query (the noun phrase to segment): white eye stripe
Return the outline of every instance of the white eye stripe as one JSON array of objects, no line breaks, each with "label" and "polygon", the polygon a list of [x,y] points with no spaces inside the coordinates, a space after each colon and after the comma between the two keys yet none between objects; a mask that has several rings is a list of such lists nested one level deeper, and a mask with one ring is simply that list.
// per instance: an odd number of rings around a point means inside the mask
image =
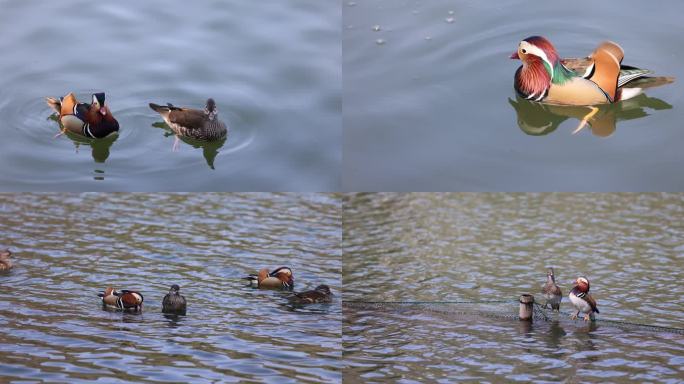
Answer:
[{"label": "white eye stripe", "polygon": [[554,69],[553,65],[549,60],[545,52],[539,48],[531,44],[526,41],[522,41],[520,44],[521,49],[525,49],[527,52],[527,54],[531,54],[541,58],[543,60],[549,65],[551,72],[551,78],[553,78],[554,73]]}]

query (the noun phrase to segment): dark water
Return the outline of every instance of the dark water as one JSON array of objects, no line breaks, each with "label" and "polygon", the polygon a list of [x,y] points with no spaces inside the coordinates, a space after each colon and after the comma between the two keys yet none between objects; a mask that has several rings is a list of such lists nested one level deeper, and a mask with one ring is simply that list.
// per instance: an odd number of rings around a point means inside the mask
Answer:
[{"label": "dark water", "polygon": [[[607,2],[539,3],[507,0],[495,2],[431,0],[347,0],[343,8],[344,138],[343,188],[350,191],[443,191],[659,191],[684,189],[680,144],[684,139],[682,99],[682,68],[684,27],[680,19],[682,2],[664,1],[645,8],[640,1]],[[624,63],[650,69],[662,76],[676,76],[676,83],[650,90],[637,99],[601,109],[591,125],[573,135],[586,108],[545,109],[528,102],[516,102],[512,78],[520,62],[508,59],[521,39],[538,33],[550,39],[563,57],[586,57],[602,40],[615,40],[626,50]]]},{"label": "dark water", "polygon": [[[340,7],[313,1],[210,1],[172,4],[160,1],[103,3],[73,0],[48,3],[25,1],[4,3],[0,17],[0,72],[4,74],[0,82],[0,190],[211,191],[233,190],[254,191],[315,191],[339,189],[339,170],[341,162],[341,94]],[[91,92],[105,91],[110,108],[122,127],[117,139],[92,142],[63,137],[53,139],[59,128],[43,98],[62,95],[72,91],[87,101]],[[158,126],[162,118],[148,107],[148,102],[202,108],[208,96],[216,99],[220,116],[230,127],[227,142],[218,144],[182,143],[179,152],[172,152],[173,136]]]},{"label": "dark water", "polygon": [[[344,201],[343,280],[345,301],[476,301],[468,304],[345,305],[343,323],[345,379],[369,381],[381,378],[411,382],[464,380],[468,381],[603,382],[680,382],[684,374],[684,315],[682,311],[684,268],[684,199],[682,195],[652,194],[378,194],[346,196]],[[530,326],[515,319],[519,294],[530,293],[539,296],[549,266],[554,266],[558,284],[564,292],[560,315],[549,315],[549,321],[537,321]],[[587,276],[601,312],[595,325],[569,319],[572,308],[567,298],[573,280],[580,275]],[[681,333],[664,332],[646,326],[677,327]],[[506,303],[482,304],[476,302],[494,300]]]},{"label": "dark water", "polygon": [[[341,306],[340,197],[331,195],[111,194],[66,195],[62,194],[0,194],[0,229],[3,244],[15,251],[15,269],[0,275],[0,382],[20,379],[59,382],[132,382],[153,381],[176,382],[339,382],[341,378]],[[246,288],[240,277],[264,267],[274,268],[289,265],[294,272],[296,290],[312,289],[319,284],[328,284],[336,295],[333,303],[294,309],[286,305],[289,293]],[[103,310],[96,294],[107,286],[141,290],[145,299],[142,315]],[[178,283],[188,302],[188,316],[167,319],[160,311],[161,301],[171,284]]]}]

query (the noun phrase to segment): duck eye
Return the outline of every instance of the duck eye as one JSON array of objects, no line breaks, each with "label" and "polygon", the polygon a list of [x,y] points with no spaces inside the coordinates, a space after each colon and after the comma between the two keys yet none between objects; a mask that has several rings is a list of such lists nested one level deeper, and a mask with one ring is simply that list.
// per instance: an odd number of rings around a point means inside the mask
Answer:
[{"label": "duck eye", "polygon": [[524,49],[523,49],[520,51],[524,54],[526,54],[526,50]]}]

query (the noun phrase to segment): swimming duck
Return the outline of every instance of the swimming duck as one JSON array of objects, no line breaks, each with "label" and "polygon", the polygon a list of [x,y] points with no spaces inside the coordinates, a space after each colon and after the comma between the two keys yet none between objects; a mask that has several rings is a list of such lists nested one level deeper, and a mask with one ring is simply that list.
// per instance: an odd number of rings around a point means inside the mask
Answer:
[{"label": "swimming duck", "polygon": [[163,298],[162,305],[162,312],[165,313],[179,314],[186,315],[186,301],[185,297],[179,294],[179,286],[175,284],[171,286],[168,294]]},{"label": "swimming duck", "polygon": [[[509,58],[522,60],[522,64],[515,73],[514,87],[518,94],[529,100],[552,104],[589,106],[616,102],[634,97],[641,93],[642,88],[629,88],[624,86],[637,79],[644,77],[653,72],[621,64],[625,53],[618,44],[608,41],[601,43],[589,57],[581,59],[561,59],[553,45],[546,38],[539,36],[531,36],[521,41],[516,51]],[[672,82],[674,78],[654,78],[650,86],[662,85]]]},{"label": "swimming duck", "polygon": [[103,293],[97,295],[102,298],[102,302],[105,306],[118,308],[121,309],[129,309],[138,310],[142,309],[142,304],[144,299],[142,293],[135,291],[127,290],[115,291],[112,287],[108,287]]},{"label": "swimming duck", "polygon": [[554,272],[553,268],[548,268],[547,273],[547,279],[546,283],[543,288],[542,292],[546,298],[546,302],[544,308],[550,305],[552,310],[559,311],[562,298],[562,293],[560,288],[556,285],[555,281]]},{"label": "swimming duck", "polygon": [[218,112],[214,99],[210,98],[206,101],[206,106],[204,110],[176,107],[169,103],[165,106],[158,105],[153,103],[149,104],[150,108],[161,115],[166,123],[176,135],[176,139],[174,143],[174,150],[178,149],[178,136],[201,140],[211,141],[224,139],[227,134],[227,128],[225,124],[217,118]]},{"label": "swimming duck", "polygon": [[3,249],[5,250],[0,250],[0,272],[7,271],[9,271],[13,266],[12,261],[11,263],[10,257],[13,253],[8,249]]},{"label": "swimming duck", "polygon": [[580,312],[584,313],[584,321],[594,320],[594,313],[600,313],[597,307],[597,303],[589,293],[590,285],[589,280],[585,277],[579,276],[574,283],[573,288],[569,294],[569,298],[574,307],[578,310],[571,316],[573,320],[577,318]]},{"label": "swimming duck", "polygon": [[332,301],[332,294],[328,285],[319,285],[313,290],[298,293],[294,293],[292,297],[289,299],[290,303],[300,305],[318,303],[328,303]]},{"label": "swimming duck", "polygon": [[59,99],[48,97],[46,103],[59,114],[59,119],[63,128],[61,132],[67,131],[90,138],[103,138],[119,130],[119,125],[116,119],[112,115],[108,107],[105,103],[105,93],[98,93],[92,94],[92,100],[91,104],[83,103],[79,103],[73,93],[70,93]]},{"label": "swimming duck", "polygon": [[294,286],[294,282],[292,270],[288,267],[280,267],[269,273],[266,268],[260,270],[257,275],[252,274],[244,278],[250,282],[250,286],[265,289],[287,289],[291,290]]}]

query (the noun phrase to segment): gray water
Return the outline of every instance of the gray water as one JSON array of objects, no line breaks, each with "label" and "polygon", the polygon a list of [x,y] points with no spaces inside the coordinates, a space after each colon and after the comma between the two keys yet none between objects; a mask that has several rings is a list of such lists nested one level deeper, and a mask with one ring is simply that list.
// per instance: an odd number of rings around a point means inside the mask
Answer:
[{"label": "gray water", "polygon": [[[680,16],[684,8],[681,2],[665,1],[647,5],[638,1],[604,2],[578,1],[568,4],[545,2],[532,4],[519,0],[507,0],[494,2],[435,0],[345,0],[343,10],[344,135],[343,188],[349,191],[655,191],[683,190],[681,143],[684,139],[682,99],[684,28]],[[635,100],[600,109],[599,122],[574,134],[580,114],[576,109],[548,110],[526,101],[516,101],[512,80],[520,62],[508,58],[523,38],[540,34],[550,39],[562,57],[586,57],[602,40],[616,40],[625,50],[624,63],[653,70],[657,75],[677,77],[676,83],[650,90]]]},{"label": "gray water", "polygon": [[[358,194],[344,197],[343,280],[345,303],[353,301],[465,301],[469,304],[345,305],[343,331],[345,381],[391,379],[402,382],[453,381],[616,382],[681,382],[684,375],[684,286],[684,199],[683,195],[651,194]],[[516,319],[519,294],[530,293],[539,297],[548,266],[554,267],[557,281],[564,294],[560,315],[548,314],[548,321],[535,321],[531,326]],[[572,308],[567,298],[574,279],[582,274],[588,277],[600,311],[594,324],[569,319]],[[656,331],[646,326],[677,327],[680,333]],[[480,304],[476,302],[501,300],[506,303]]]},{"label": "gray water", "polygon": [[[339,170],[341,162],[341,96],[340,7],[317,1],[275,0],[254,2],[237,0],[173,3],[158,1],[122,1],[114,3],[70,0],[55,2],[22,1],[4,2],[0,16],[0,101],[0,190],[63,191],[323,191],[339,189]],[[105,91],[110,108],[122,128],[117,138],[93,141],[64,136],[53,139],[59,128],[43,98],[47,96],[57,97],[73,91],[81,101],[88,101],[92,92]],[[230,126],[228,138],[224,143],[182,143],[178,152],[172,152],[173,137],[157,113],[148,108],[148,102],[202,108],[208,97],[216,99],[220,118]]]},{"label": "gray water", "polygon": [[[41,380],[52,382],[238,382],[339,382],[341,378],[341,306],[340,197],[332,195],[118,194],[0,194],[0,229],[2,245],[13,249],[15,268],[0,275],[0,381]],[[287,305],[289,293],[251,289],[240,278],[263,267],[274,268],[285,265],[294,269],[295,291],[309,290],[320,284],[328,284],[335,295],[333,303],[294,308]],[[104,310],[96,294],[110,285],[120,289],[136,289],[144,294],[143,312],[138,314]],[[161,312],[161,300],[172,284],[179,284],[188,302],[187,316],[165,317]]]}]

